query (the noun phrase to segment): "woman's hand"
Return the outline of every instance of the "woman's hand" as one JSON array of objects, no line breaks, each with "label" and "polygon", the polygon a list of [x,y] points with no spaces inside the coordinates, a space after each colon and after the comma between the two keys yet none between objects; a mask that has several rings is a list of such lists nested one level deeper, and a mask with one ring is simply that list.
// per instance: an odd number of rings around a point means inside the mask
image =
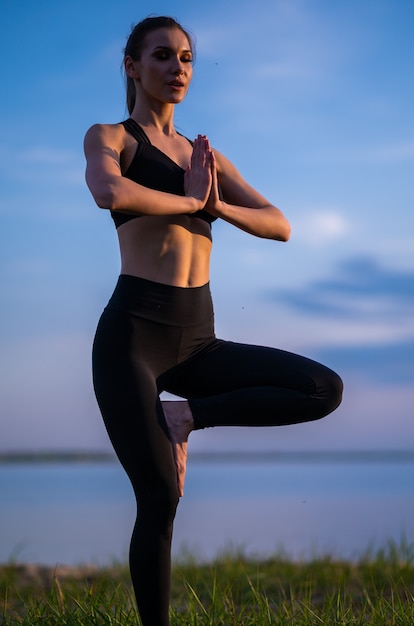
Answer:
[{"label": "woman's hand", "polygon": [[210,193],[205,209],[213,216],[218,217],[221,215],[220,209],[222,204],[219,191],[217,171],[217,165],[215,155],[209,146],[210,151],[211,155],[210,159],[211,161],[211,169],[212,181]]},{"label": "woman's hand", "polygon": [[195,198],[201,202],[204,208],[208,200],[212,186],[212,159],[214,158],[208,141],[206,137],[199,135],[194,142],[192,155],[190,165],[184,175],[184,186],[185,196]]}]

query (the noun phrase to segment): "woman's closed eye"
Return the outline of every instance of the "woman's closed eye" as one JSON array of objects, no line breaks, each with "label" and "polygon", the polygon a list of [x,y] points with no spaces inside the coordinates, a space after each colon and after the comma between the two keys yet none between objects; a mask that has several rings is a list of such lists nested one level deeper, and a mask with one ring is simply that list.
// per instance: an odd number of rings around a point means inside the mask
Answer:
[{"label": "woman's closed eye", "polygon": [[[158,60],[162,61],[166,61],[170,59],[173,55],[172,51],[164,50],[160,51],[159,49],[158,51],[154,53],[154,57]],[[186,53],[185,55],[180,56],[180,61],[183,63],[191,63],[193,62],[193,58],[191,54]]]}]

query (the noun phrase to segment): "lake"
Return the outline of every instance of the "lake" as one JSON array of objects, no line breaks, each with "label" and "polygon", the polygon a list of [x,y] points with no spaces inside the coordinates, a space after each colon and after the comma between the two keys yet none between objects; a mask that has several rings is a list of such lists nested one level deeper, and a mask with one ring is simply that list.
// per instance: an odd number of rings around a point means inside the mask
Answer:
[{"label": "lake", "polygon": [[[175,560],[189,551],[200,559],[209,560],[222,551],[242,549],[245,554],[259,556],[282,552],[295,560],[330,554],[335,557],[357,560],[369,548],[376,549],[385,546],[389,540],[414,542],[414,453],[367,454],[363,453],[294,454],[234,456],[195,455],[189,462],[184,498],[180,502],[175,524],[173,550]],[[50,564],[106,564],[127,559],[129,538],[135,515],[135,503],[129,483],[117,461],[102,462],[0,463],[0,563],[12,560]]]}]

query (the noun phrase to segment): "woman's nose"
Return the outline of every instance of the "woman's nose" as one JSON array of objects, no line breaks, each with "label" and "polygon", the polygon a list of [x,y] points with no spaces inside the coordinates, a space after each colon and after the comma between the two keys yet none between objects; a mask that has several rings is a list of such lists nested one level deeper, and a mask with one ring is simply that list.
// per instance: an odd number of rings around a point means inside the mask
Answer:
[{"label": "woman's nose", "polygon": [[173,70],[176,75],[180,75],[180,74],[184,73],[184,65],[181,61],[180,59],[176,59],[174,64],[173,66]]}]

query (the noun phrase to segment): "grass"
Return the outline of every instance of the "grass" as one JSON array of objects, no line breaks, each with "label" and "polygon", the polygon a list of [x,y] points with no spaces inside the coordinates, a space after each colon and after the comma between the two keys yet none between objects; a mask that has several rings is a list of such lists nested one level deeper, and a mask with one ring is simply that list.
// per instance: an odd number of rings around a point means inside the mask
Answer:
[{"label": "grass", "polygon": [[[295,563],[279,555],[263,560],[255,560],[236,553],[221,556],[212,563],[200,564],[189,557],[174,566],[172,586],[171,626],[253,626],[374,625],[414,626],[414,546],[403,542],[398,545],[391,543],[384,549],[374,554],[368,553],[356,563],[336,561],[327,557],[301,563]],[[52,570],[38,568],[32,571],[17,564],[11,563],[0,568],[0,623],[4,626],[119,626],[138,626],[140,622],[136,611],[127,567],[118,565],[104,569],[83,568]]]}]

